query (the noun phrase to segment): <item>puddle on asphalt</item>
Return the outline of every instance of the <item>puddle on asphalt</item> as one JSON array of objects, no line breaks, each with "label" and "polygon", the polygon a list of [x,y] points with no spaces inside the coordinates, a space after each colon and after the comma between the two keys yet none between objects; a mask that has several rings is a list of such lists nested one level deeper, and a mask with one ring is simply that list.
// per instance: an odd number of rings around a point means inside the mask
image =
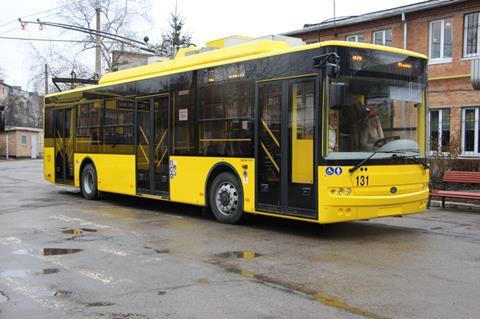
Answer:
[{"label": "puddle on asphalt", "polygon": [[59,272],[59,269],[57,268],[45,268],[47,269],[43,269],[41,273],[40,271],[38,274],[45,275],[54,274]]},{"label": "puddle on asphalt", "polygon": [[170,253],[170,249],[163,249],[159,250],[157,249],[153,251],[159,254],[168,254]]},{"label": "puddle on asphalt", "polygon": [[199,284],[208,284],[209,282],[207,278],[201,278],[195,281]]},{"label": "puddle on asphalt", "polygon": [[111,313],[111,317],[109,318],[116,319],[148,319],[150,318],[142,314],[132,313]]},{"label": "puddle on asphalt", "polygon": [[55,298],[56,297],[67,297],[71,295],[72,293],[71,291],[63,290],[59,290],[54,293]]},{"label": "puddle on asphalt", "polygon": [[232,252],[227,252],[215,255],[216,259],[210,259],[210,263],[217,265],[229,272],[238,274],[250,280],[254,280],[268,286],[274,286],[290,293],[298,294],[307,296],[310,298],[327,306],[333,307],[350,313],[362,316],[366,318],[375,319],[384,319],[385,317],[379,315],[348,304],[339,298],[331,296],[319,291],[313,291],[296,286],[284,281],[275,279],[267,276],[255,274],[254,272],[242,269],[236,266],[228,264],[219,258],[240,258],[251,259],[262,255],[249,251],[243,252],[236,251]]},{"label": "puddle on asphalt", "polygon": [[62,232],[66,234],[81,235],[83,233],[81,229],[69,229],[62,231]]},{"label": "puddle on asphalt", "polygon": [[76,249],[58,248],[44,248],[43,250],[43,254],[44,256],[59,255],[71,254],[80,252],[83,249]]},{"label": "puddle on asphalt", "polygon": [[92,302],[94,303],[89,303],[85,305],[88,307],[98,307],[111,306],[116,304],[109,302]]},{"label": "puddle on asphalt", "polygon": [[215,255],[215,257],[220,258],[236,258],[247,259],[251,259],[262,256],[261,254],[255,253],[257,252],[246,250],[248,251],[236,251],[226,252]]},{"label": "puddle on asphalt", "polygon": [[97,232],[97,230],[92,228],[80,228],[76,229],[68,229],[61,231],[66,234],[80,235],[84,232]]}]

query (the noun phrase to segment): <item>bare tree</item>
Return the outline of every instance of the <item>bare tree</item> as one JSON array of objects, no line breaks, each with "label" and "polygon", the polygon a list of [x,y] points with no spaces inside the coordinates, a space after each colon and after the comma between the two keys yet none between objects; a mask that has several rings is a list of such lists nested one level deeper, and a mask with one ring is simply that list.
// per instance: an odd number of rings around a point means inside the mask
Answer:
[{"label": "bare tree", "polygon": [[[136,37],[133,27],[134,22],[149,21],[150,4],[148,0],[136,2],[128,0],[82,0],[78,1],[64,0],[57,0],[60,8],[56,18],[52,20],[70,25],[95,29],[96,25],[96,6],[99,5],[101,18],[101,31],[132,38]],[[62,32],[80,40],[76,44],[51,44],[47,47],[40,47],[31,45],[32,50],[31,81],[33,88],[39,92],[43,92],[44,82],[44,65],[48,64],[49,76],[64,77],[70,77],[72,70],[79,77],[88,78],[93,77],[94,72],[93,53],[92,49],[96,48],[96,37],[92,34],[86,34],[68,30]],[[113,50],[124,51],[136,51],[136,49],[112,40],[101,37],[100,43],[103,66],[106,70],[113,70],[121,54],[117,54],[114,61],[112,55]]]},{"label": "bare tree", "polygon": [[[67,24],[91,29],[95,29],[96,25],[96,7],[99,6],[100,11],[101,31],[136,39],[136,35],[133,29],[133,23],[140,20],[149,21],[150,3],[146,1],[135,2],[127,0],[84,0],[80,1],[62,0],[58,0],[62,8],[59,16],[63,22]],[[101,52],[104,64],[107,70],[111,70],[116,64],[112,57],[112,51],[116,50],[123,51],[130,48],[124,44],[106,39],[101,36]],[[96,46],[96,37],[92,34],[86,34],[83,38],[84,42],[81,46],[83,51],[94,49]]]},{"label": "bare tree", "polygon": [[[49,46],[41,51],[33,45],[31,45],[32,58],[35,58],[35,63],[30,65],[30,72],[31,76],[30,81],[33,91],[44,93],[45,83],[45,65],[47,65],[47,78],[58,77],[70,77],[74,76],[78,78],[90,78],[92,74],[91,68],[90,68],[79,60],[80,50],[75,53],[63,50],[58,46],[51,44]],[[49,81],[48,86],[48,91],[53,92],[57,90],[53,83]],[[60,85],[61,90],[71,88],[72,87],[66,85]]]},{"label": "bare tree", "polygon": [[0,67],[0,79],[5,79],[6,74],[3,68]]},{"label": "bare tree", "polygon": [[183,47],[187,47],[191,45],[192,37],[190,33],[186,33],[184,29],[185,23],[185,18],[177,9],[177,5],[175,5],[174,11],[170,12],[169,23],[169,28],[162,30],[161,35],[161,41],[160,45],[157,45],[158,49],[162,55],[173,58],[178,50],[178,49]]}]

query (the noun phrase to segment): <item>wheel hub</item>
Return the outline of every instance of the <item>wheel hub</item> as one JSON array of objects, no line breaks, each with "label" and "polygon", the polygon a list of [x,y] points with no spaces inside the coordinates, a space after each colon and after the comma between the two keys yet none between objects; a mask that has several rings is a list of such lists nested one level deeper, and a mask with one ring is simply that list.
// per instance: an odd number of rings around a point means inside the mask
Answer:
[{"label": "wheel hub", "polygon": [[229,215],[235,211],[238,205],[238,193],[234,185],[229,183],[225,182],[218,187],[216,195],[216,204],[218,209],[221,213],[225,215]]},{"label": "wheel hub", "polygon": [[92,172],[88,171],[85,175],[83,183],[84,189],[88,194],[92,193],[92,192],[94,188],[94,178]]}]

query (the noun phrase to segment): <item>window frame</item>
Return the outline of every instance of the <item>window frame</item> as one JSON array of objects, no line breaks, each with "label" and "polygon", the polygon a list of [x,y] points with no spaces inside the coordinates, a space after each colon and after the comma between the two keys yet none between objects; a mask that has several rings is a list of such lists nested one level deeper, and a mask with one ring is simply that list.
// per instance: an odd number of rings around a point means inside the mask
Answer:
[{"label": "window frame", "polygon": [[[253,141],[254,143],[255,111],[255,82],[244,77],[222,80],[218,81],[210,81],[203,79],[202,85],[198,90],[197,94],[198,98],[198,106],[196,115],[197,119],[197,124],[196,128],[197,132],[196,138],[198,146],[197,156],[222,157],[250,157],[254,156]],[[205,129],[209,124],[218,123],[222,123],[226,125],[231,125],[235,122],[242,122],[242,127],[245,122],[249,123],[250,131],[251,135],[244,139],[250,139],[250,150],[243,154],[232,155],[227,153],[209,153],[208,148],[208,142],[207,147],[203,146],[207,139],[205,136]],[[230,110],[227,106],[227,102],[232,100],[234,93],[244,92],[245,102],[248,107],[248,100],[252,101],[250,107],[246,109],[247,114],[236,114],[232,116],[228,114]],[[216,116],[219,114],[207,114],[208,108],[215,104],[206,103],[208,100],[204,94],[211,93],[212,89],[217,94],[216,98],[220,101],[221,108],[214,111],[221,111],[221,116]],[[217,141],[224,144],[219,148],[227,146],[234,141]],[[245,86],[243,90],[237,91],[239,86]]]},{"label": "window frame", "polygon": [[[435,154],[443,155],[447,155],[448,153],[449,152],[442,151],[443,127],[443,112],[446,110],[450,112],[450,143],[452,138],[451,129],[451,107],[445,106],[440,107],[430,108],[428,114],[429,128],[428,132],[429,136],[428,140],[430,145],[429,150],[430,155],[437,155]],[[433,149],[431,142],[431,112],[435,112],[435,111],[439,112],[438,115],[438,138],[436,146],[435,144],[435,149]]]},{"label": "window frame", "polygon": [[[386,28],[380,30],[372,31],[372,44],[374,44],[386,46],[392,47],[393,45],[393,32],[392,28]],[[375,43],[375,34],[377,33],[381,33],[382,35],[382,44],[379,44]],[[386,42],[386,32],[389,30],[391,33],[391,45],[387,45]]]},{"label": "window frame", "polygon": [[21,145],[27,145],[27,136],[25,135],[21,135]]},{"label": "window frame", "polygon": [[[346,36],[345,37],[345,41],[350,42],[360,43],[364,43],[365,39],[364,33],[358,33],[354,34],[350,34]],[[360,35],[364,36],[363,37],[363,41],[362,42],[358,41]],[[347,40],[350,38],[355,38],[355,41],[353,41]]]},{"label": "window frame", "polygon": [[[480,11],[476,11],[478,12],[473,12],[465,14],[464,13],[463,26],[463,54],[463,58],[473,58],[480,57]],[[474,14],[478,15],[477,22],[477,44],[476,53],[468,54],[466,53],[467,49],[467,17],[471,15],[476,15]]]},{"label": "window frame", "polygon": [[[444,17],[436,19],[429,21],[429,33],[428,54],[429,60],[428,64],[451,63],[453,54],[453,36],[454,38],[453,29],[453,17],[449,16],[448,17]],[[436,58],[432,58],[432,36],[433,30],[432,25],[436,22],[441,22],[440,31],[440,57]],[[445,35],[445,20],[451,19],[452,26],[451,27],[452,37],[451,35],[452,43],[452,56],[448,57],[444,57]]]},{"label": "window frame", "polygon": [[[479,135],[480,123],[480,106],[476,105],[477,106],[468,106],[462,107],[461,112],[461,152],[460,152],[462,156],[476,156],[480,155]],[[475,110],[474,125],[474,148],[473,152],[465,153],[465,114],[467,110]]]}]

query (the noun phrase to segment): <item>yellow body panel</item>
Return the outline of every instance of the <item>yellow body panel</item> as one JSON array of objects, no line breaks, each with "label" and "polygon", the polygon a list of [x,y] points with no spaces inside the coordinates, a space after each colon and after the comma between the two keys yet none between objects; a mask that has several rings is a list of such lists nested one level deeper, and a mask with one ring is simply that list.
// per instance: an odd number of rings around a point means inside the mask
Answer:
[{"label": "yellow body panel", "polygon": [[291,138],[292,150],[291,154],[292,160],[292,183],[313,184],[314,180],[314,175],[313,170],[314,166],[313,161],[314,161],[313,150],[313,136],[303,139],[299,139],[297,131],[298,104],[297,87],[293,85],[291,97],[292,107],[292,121]]},{"label": "yellow body panel", "polygon": [[54,147],[44,147],[44,159],[43,163],[44,167],[44,176],[45,180],[50,182],[53,183],[55,182],[55,152]]},{"label": "yellow body panel", "polygon": [[[333,174],[329,176],[326,172],[326,166],[318,167],[319,193],[319,215],[318,222],[323,223],[330,223],[354,220],[358,220],[389,216],[419,213],[425,211],[429,194],[428,186],[429,172],[420,165],[409,165],[365,166],[366,171],[359,169],[352,174],[348,172],[349,167],[342,167],[343,172],[339,175]],[[357,186],[357,177],[368,176],[368,186]],[[392,187],[396,187],[396,193],[391,192]],[[347,196],[347,188],[352,192]]]},{"label": "yellow body panel", "polygon": [[136,188],[135,155],[100,154],[82,154],[76,153],[74,157],[74,184],[76,187],[80,187],[80,168],[82,163],[85,158],[90,158],[93,162],[97,171],[98,185],[98,189],[101,191],[116,193],[130,195],[136,195]]},{"label": "yellow body panel", "polygon": [[254,165],[255,163],[254,159],[229,158],[209,157],[170,156],[171,175],[170,186],[170,197],[171,201],[199,205],[205,205],[205,188],[208,175],[212,168],[218,163],[229,163],[236,171],[241,180],[244,194],[244,210],[247,212],[254,212],[255,194],[255,180],[254,175],[255,169]]}]

